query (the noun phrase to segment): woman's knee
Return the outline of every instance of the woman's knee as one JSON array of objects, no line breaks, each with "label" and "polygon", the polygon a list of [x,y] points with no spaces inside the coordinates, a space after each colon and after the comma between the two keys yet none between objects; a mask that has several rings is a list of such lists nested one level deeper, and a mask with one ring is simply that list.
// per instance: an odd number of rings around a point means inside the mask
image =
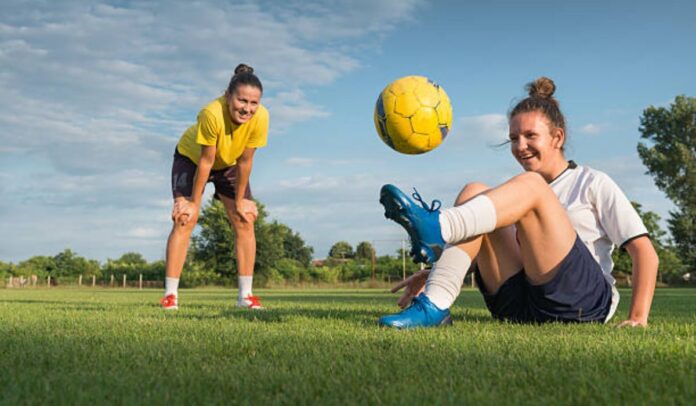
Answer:
[{"label": "woman's knee", "polygon": [[460,205],[469,200],[477,195],[482,193],[491,188],[483,183],[477,182],[472,182],[465,185],[458,195],[455,201],[455,205]]},{"label": "woman's knee", "polygon": [[186,236],[191,234],[197,223],[197,218],[188,221],[184,224],[178,221],[174,221],[173,228],[173,232],[182,235]]},{"label": "woman's knee", "polygon": [[245,238],[249,238],[254,236],[254,221],[250,221],[244,222],[239,219],[232,222],[235,233],[238,237]]},{"label": "woman's knee", "polygon": [[535,197],[542,201],[546,201],[551,196],[555,197],[555,194],[543,176],[535,172],[529,171],[516,176],[511,181],[522,183],[527,195]]},{"label": "woman's knee", "polygon": [[550,189],[546,181],[543,176],[536,172],[528,171],[511,178],[515,181],[525,183],[529,188],[538,189]]}]

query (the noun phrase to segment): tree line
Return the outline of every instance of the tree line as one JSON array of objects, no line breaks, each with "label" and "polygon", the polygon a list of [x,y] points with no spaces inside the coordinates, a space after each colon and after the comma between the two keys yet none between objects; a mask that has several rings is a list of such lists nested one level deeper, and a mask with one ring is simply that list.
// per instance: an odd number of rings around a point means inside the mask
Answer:
[{"label": "tree line", "polygon": [[[670,238],[659,226],[660,217],[654,212],[644,211],[639,203],[633,203],[647,227],[660,258],[660,281],[667,283],[685,283],[696,276],[696,98],[677,96],[669,107],[647,107],[641,116],[639,129],[642,141],[636,146],[639,156],[657,185],[675,205],[676,209],[669,212],[667,221]],[[313,248],[308,246],[298,233],[276,220],[270,221],[264,206],[258,202],[259,215],[255,224],[257,247],[255,274],[259,284],[292,284],[317,282],[328,283],[363,281],[370,279],[389,280],[418,269],[417,265],[408,261],[404,264],[401,249],[394,255],[376,256],[374,248],[369,241],[360,242],[355,249],[346,241],[340,241],[331,246],[327,260],[312,262]],[[35,256],[16,264],[0,261],[0,277],[4,280],[10,276],[30,278],[33,274],[42,279],[50,275],[56,282],[75,280],[79,275],[88,278],[93,276],[101,281],[114,275],[120,279],[124,274],[130,281],[142,276],[146,281],[162,281],[165,270],[164,261],[147,262],[140,253],[129,252],[116,259],[109,259],[104,263],[78,255],[69,248],[54,256]],[[233,284],[237,277],[233,232],[221,203],[212,199],[203,210],[199,219],[200,231],[193,236],[181,281],[183,287],[217,284]],[[628,278],[632,272],[628,255],[623,250],[616,250],[614,254],[615,272]]]},{"label": "tree line", "polygon": [[[331,249],[328,259],[312,262],[313,248],[307,245],[299,234],[276,220],[270,221],[264,205],[257,201],[259,211],[255,227],[257,246],[255,269],[255,278],[260,285],[291,285],[321,283],[361,282],[377,278],[389,280],[401,275],[404,269],[400,257],[386,255],[374,258],[374,249],[369,242],[360,243],[355,253],[348,242],[339,242]],[[5,281],[10,277],[28,280],[34,277],[43,281],[50,277],[53,284],[76,284],[80,277],[88,281],[93,277],[101,285],[109,284],[114,277],[119,283],[124,276],[130,281],[142,280],[159,284],[164,278],[166,263],[162,260],[149,262],[138,252],[128,252],[116,259],[107,259],[104,263],[78,255],[69,248],[53,256],[34,256],[16,264],[0,261],[0,278]],[[192,287],[208,285],[232,285],[236,283],[237,275],[233,229],[229,222],[223,206],[217,199],[211,199],[203,209],[199,218],[199,228],[192,239],[181,280],[181,287]],[[416,269],[416,265],[409,263],[407,269],[411,273]]]}]

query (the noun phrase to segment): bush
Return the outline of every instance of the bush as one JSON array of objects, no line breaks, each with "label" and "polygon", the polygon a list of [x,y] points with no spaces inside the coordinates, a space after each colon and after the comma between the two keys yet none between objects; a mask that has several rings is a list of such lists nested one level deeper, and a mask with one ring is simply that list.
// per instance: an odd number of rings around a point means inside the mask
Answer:
[{"label": "bush", "polygon": [[[225,278],[213,271],[204,268],[196,263],[191,262],[186,264],[182,273],[180,281],[180,287],[187,288],[211,285],[221,285],[225,283]],[[162,278],[164,278],[163,274]]]},{"label": "bush", "polygon": [[310,270],[311,275],[313,280],[317,282],[330,283],[334,283],[338,282],[340,271],[338,268],[331,268],[325,266],[321,267],[315,267]]},{"label": "bush", "polygon": [[[298,283],[308,279],[308,271],[299,261],[287,258],[283,258],[283,259],[276,261],[274,269],[273,269],[278,276],[274,275],[274,277],[280,276],[279,277],[289,283]],[[273,278],[269,278],[269,280]]]}]

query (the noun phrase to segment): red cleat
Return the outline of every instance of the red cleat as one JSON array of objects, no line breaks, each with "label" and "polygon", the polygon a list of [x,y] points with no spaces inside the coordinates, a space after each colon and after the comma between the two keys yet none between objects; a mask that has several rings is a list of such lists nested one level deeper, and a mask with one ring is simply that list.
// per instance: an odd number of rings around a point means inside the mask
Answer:
[{"label": "red cleat", "polygon": [[165,310],[174,310],[178,309],[178,303],[177,296],[174,294],[170,294],[160,300],[160,302],[162,306]]},{"label": "red cleat", "polygon": [[249,295],[242,299],[237,301],[237,306],[240,307],[252,309],[263,309],[263,308],[260,302],[260,298],[258,296],[254,296],[250,294]]}]

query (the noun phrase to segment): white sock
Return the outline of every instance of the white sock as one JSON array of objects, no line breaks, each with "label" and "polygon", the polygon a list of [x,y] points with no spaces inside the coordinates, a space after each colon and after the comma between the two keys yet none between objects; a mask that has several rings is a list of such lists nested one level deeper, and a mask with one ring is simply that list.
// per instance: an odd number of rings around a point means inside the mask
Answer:
[{"label": "white sock", "polygon": [[239,294],[238,299],[241,300],[252,294],[252,288],[253,276],[239,276],[238,279],[239,290]]},{"label": "white sock", "polygon": [[471,264],[471,260],[468,254],[463,250],[455,246],[450,245],[446,245],[444,250],[438,261],[435,263],[426,283],[425,294],[435,306],[443,310],[450,308],[460,293],[464,278]]},{"label": "white sock", "polygon": [[171,294],[173,294],[178,296],[178,292],[179,278],[165,277],[165,291],[164,295],[165,297]]},{"label": "white sock", "polygon": [[490,198],[485,195],[479,195],[459,206],[441,210],[439,219],[443,240],[447,243],[455,244],[472,237],[494,231],[496,226],[497,216],[494,205]]}]

